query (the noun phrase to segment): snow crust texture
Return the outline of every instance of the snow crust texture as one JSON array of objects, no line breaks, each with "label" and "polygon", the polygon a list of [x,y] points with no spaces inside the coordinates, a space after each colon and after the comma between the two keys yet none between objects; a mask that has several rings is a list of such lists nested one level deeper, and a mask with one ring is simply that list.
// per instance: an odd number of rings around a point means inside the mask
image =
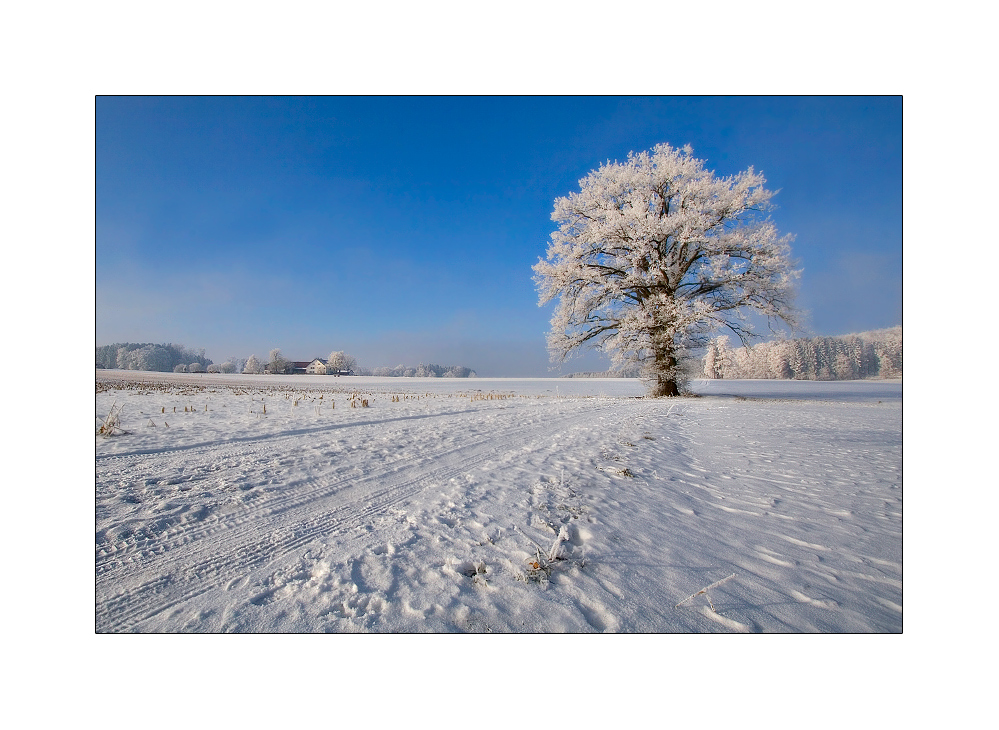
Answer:
[{"label": "snow crust texture", "polygon": [[761,381],[701,381],[702,397],[650,401],[636,380],[482,380],[355,378],[334,385],[321,378],[181,375],[116,371],[97,374],[96,416],[104,419],[113,404],[122,405],[121,435],[96,438],[95,621],[98,632],[896,632],[902,631],[902,382],[817,383]]}]

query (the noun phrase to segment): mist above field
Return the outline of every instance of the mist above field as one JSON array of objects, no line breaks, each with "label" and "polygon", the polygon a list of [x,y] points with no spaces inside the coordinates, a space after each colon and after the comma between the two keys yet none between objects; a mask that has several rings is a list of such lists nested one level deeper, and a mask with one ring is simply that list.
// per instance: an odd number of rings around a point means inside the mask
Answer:
[{"label": "mist above field", "polygon": [[[319,357],[335,348],[352,353],[364,367],[449,363],[467,366],[482,376],[546,376],[552,373],[546,346],[552,307],[540,307],[532,270],[551,240],[553,201],[578,189],[579,180],[608,159],[620,159],[661,142],[690,146],[720,177],[754,167],[777,193],[773,221],[782,234],[794,234],[793,254],[803,267],[799,305],[812,313],[810,332],[821,336],[893,326],[901,322],[901,98],[794,97],[97,97],[96,107],[96,342],[180,342],[204,348],[215,363],[279,348],[296,361]],[[609,359],[589,352],[555,372],[607,370]]]}]

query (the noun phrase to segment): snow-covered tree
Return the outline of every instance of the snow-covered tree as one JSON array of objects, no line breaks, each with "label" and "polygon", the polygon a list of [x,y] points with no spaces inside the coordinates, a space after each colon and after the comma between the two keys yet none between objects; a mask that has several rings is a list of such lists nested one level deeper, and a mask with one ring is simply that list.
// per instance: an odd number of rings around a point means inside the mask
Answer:
[{"label": "snow-covered tree", "polygon": [[764,377],[756,374],[757,370],[754,360],[750,355],[753,348],[743,347],[733,350],[726,351],[726,357],[723,363],[723,377],[730,379],[753,378]]},{"label": "snow-covered tree", "polygon": [[290,368],[290,363],[283,355],[279,348],[275,348],[270,351],[269,355],[270,359],[266,369],[270,374],[282,374],[288,372]]},{"label": "snow-covered tree", "polygon": [[205,371],[205,369],[200,362],[189,363],[188,372],[193,373],[200,373]]},{"label": "snow-covered tree", "polygon": [[183,364],[179,364],[174,367],[173,372],[178,373],[186,373],[189,367]]},{"label": "snow-covered tree", "polygon": [[176,363],[175,358],[171,357],[172,352],[162,345],[146,344],[148,345],[135,346],[127,345],[119,350],[119,366],[130,370],[153,371],[169,372]]},{"label": "snow-covered tree", "polygon": [[252,353],[246,361],[244,368],[242,372],[246,374],[260,374],[264,372],[264,367],[253,353]]},{"label": "snow-covered tree", "polygon": [[785,340],[773,342],[767,354],[767,377],[774,379],[790,379],[792,375],[790,367],[790,350],[789,343]]},{"label": "snow-covered tree", "polygon": [[404,375],[405,370],[405,366],[401,364],[394,367],[381,366],[374,369],[374,374],[378,376],[387,377],[400,377]]},{"label": "snow-covered tree", "polygon": [[553,360],[562,361],[584,346],[595,346],[612,355],[615,368],[641,362],[654,396],[677,396],[683,378],[680,360],[693,348],[704,346],[715,331],[727,328],[745,345],[754,334],[746,316],[749,311],[794,326],[793,283],[798,274],[790,258],[790,236],[779,237],[775,226],[766,216],[773,193],[764,189],[765,178],[751,169],[723,179],[704,169],[704,161],[693,158],[690,146],[678,149],[662,143],[649,152],[631,153],[625,163],[608,162],[579,182],[581,191],[556,200],[552,219],[560,228],[552,233],[546,259],[534,265],[541,306],[558,298],[547,343]]},{"label": "snow-covered tree", "polygon": [[703,377],[710,379],[718,379],[726,377],[725,369],[729,359],[728,346],[728,337],[723,335],[712,339],[708,344],[703,366]]},{"label": "snow-covered tree", "polygon": [[881,377],[892,378],[901,376],[902,370],[902,347],[901,332],[897,337],[889,336],[874,342],[874,350],[879,364],[878,371]]},{"label": "snow-covered tree", "polygon": [[357,366],[357,362],[354,357],[341,351],[334,351],[329,354],[327,365],[327,373],[342,373],[353,372]]},{"label": "snow-covered tree", "polygon": [[853,360],[847,353],[842,352],[837,355],[834,363],[833,372],[835,379],[842,380],[851,380],[856,378],[856,371]]},{"label": "snow-covered tree", "polygon": [[890,329],[830,337],[820,337],[759,343],[754,346],[727,351],[725,359],[720,357],[715,340],[708,344],[703,360],[703,374],[706,377],[739,378],[799,379],[804,380],[840,380],[876,377],[902,377],[902,328],[898,326]]},{"label": "snow-covered tree", "polygon": [[227,361],[218,366],[221,373],[226,374],[236,373],[236,367],[234,362],[230,361]]},{"label": "snow-covered tree", "polygon": [[196,361],[205,367],[213,362],[204,356],[204,349],[193,351],[187,350],[183,345],[143,343],[117,343],[113,345],[96,347],[97,363],[109,368],[117,368],[135,370],[170,372],[179,364],[186,364]]}]

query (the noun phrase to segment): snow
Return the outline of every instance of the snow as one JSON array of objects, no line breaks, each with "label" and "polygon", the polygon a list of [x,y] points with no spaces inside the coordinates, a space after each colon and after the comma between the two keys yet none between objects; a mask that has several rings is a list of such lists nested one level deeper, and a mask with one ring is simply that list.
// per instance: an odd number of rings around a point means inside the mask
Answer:
[{"label": "snow", "polygon": [[122,407],[123,435],[96,438],[96,628],[98,632],[793,632],[902,632],[902,381],[695,381],[693,398],[646,400],[641,382],[627,379],[462,379],[180,374],[97,371],[96,416],[103,420],[114,403]]}]

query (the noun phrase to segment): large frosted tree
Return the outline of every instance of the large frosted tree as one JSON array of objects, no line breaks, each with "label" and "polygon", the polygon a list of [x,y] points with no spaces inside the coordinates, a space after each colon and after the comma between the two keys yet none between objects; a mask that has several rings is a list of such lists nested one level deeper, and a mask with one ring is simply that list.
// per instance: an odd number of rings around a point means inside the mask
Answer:
[{"label": "large frosted tree", "polygon": [[615,367],[641,363],[654,396],[679,396],[681,382],[681,358],[693,348],[704,346],[716,331],[728,329],[745,344],[755,336],[748,315],[755,312],[774,322],[795,326],[793,303],[795,272],[790,255],[790,235],[781,237],[767,215],[773,193],[764,188],[765,179],[751,168],[731,177],[716,177],[688,147],[678,149],[662,143],[650,151],[629,155],[626,163],[608,162],[580,181],[580,192],[556,199],[552,219],[559,227],[552,233],[546,259],[533,266],[541,305],[557,299],[547,343],[553,360],[559,363],[584,346],[594,346],[610,354]]}]

